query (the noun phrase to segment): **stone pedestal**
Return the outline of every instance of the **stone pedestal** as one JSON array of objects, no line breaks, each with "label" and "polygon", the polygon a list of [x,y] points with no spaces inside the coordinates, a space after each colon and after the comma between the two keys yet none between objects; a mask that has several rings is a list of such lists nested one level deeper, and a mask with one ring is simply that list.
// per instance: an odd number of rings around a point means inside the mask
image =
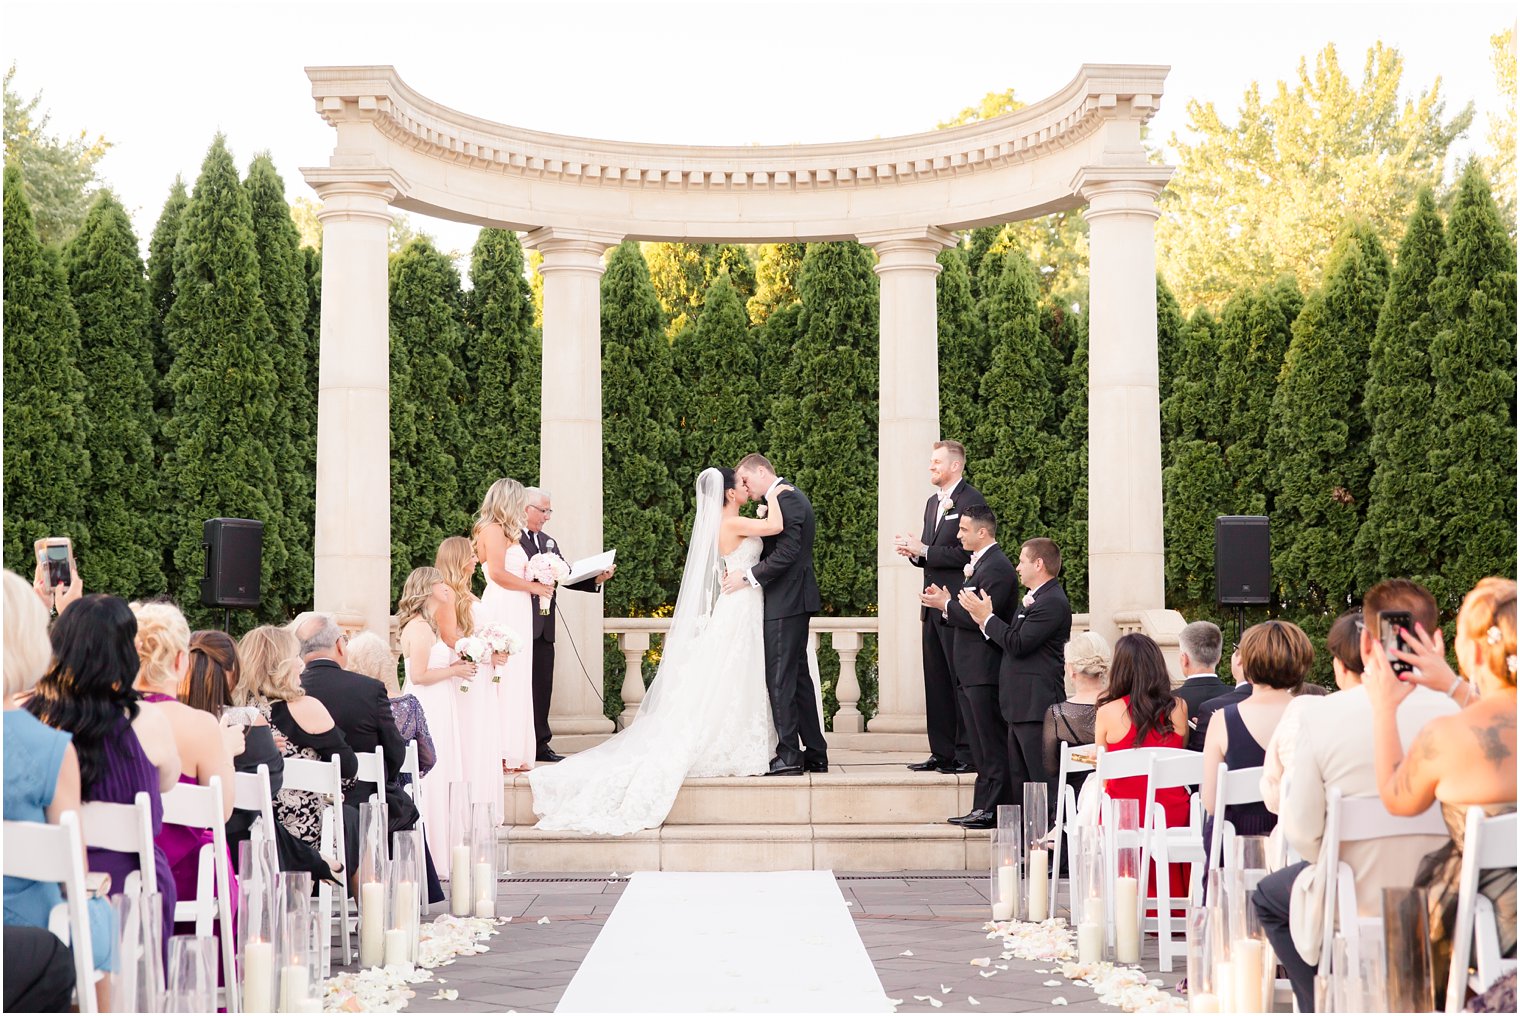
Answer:
[{"label": "stone pedestal", "polygon": [[[542,252],[543,300],[540,486],[551,493],[555,513],[549,527],[558,542],[576,559],[603,550],[602,423],[600,333],[600,288],[604,252],[621,238],[607,233],[546,227],[527,234],[523,243]],[[611,732],[613,724],[603,714],[599,695],[603,679],[603,598],[600,593],[570,593],[559,598],[555,672],[550,726],[556,736]]]},{"label": "stone pedestal", "polygon": [[928,226],[862,235],[859,240],[875,249],[879,261],[875,270],[880,279],[880,381],[877,556],[879,633],[878,706],[867,728],[874,733],[913,733],[925,730],[919,595],[922,588],[922,571],[895,552],[893,538],[900,531],[920,535],[922,507],[930,489],[926,471],[933,443],[940,439],[939,422],[936,277],[941,269],[936,260],[939,251],[955,245],[955,237],[947,231]]},{"label": "stone pedestal", "polygon": [[1158,215],[1156,199],[1172,172],[1170,166],[1093,166],[1079,172],[1072,187],[1088,201],[1090,298],[1089,321],[1089,594],[1091,627],[1112,642],[1118,635],[1114,614],[1164,607],[1164,555],[1156,309],[1154,225]]},{"label": "stone pedestal", "polygon": [[398,191],[380,174],[376,178],[313,183],[324,204],[318,216],[323,228],[322,284],[316,466],[314,606],[319,611],[342,615],[358,615],[367,629],[383,635],[390,630],[390,551],[388,263],[389,203]]}]

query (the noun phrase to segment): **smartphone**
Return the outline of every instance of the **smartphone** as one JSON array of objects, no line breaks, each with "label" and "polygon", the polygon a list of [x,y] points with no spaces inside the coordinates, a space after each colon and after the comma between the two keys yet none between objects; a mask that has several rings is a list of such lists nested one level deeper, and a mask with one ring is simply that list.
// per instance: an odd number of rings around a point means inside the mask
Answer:
[{"label": "smartphone", "polygon": [[71,541],[66,537],[51,537],[46,540],[44,548],[44,560],[46,581],[50,589],[59,585],[68,586],[72,585],[72,576],[70,567],[71,549]]},{"label": "smartphone", "polygon": [[1389,658],[1390,664],[1395,674],[1401,680],[1405,680],[1405,675],[1413,671],[1414,665],[1394,657],[1393,650],[1408,652],[1410,649],[1400,630],[1414,630],[1414,621],[1410,612],[1404,611],[1386,611],[1379,613],[1378,618],[1380,641]]}]

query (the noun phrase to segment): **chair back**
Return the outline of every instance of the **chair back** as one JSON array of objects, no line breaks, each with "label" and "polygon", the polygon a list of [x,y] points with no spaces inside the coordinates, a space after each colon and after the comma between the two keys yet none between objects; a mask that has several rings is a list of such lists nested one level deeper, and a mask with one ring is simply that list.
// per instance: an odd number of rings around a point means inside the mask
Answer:
[{"label": "chair back", "polygon": [[1071,791],[1067,778],[1071,773],[1091,772],[1095,769],[1094,765],[1072,759],[1073,751],[1091,755],[1096,753],[1096,745],[1073,746],[1063,741],[1060,746],[1058,776],[1055,786],[1057,803],[1052,835],[1049,899],[1053,913],[1058,896],[1060,864],[1058,860],[1061,855],[1063,837],[1066,824],[1075,820],[1075,798]]},{"label": "chair back", "polygon": [[376,788],[371,797],[379,796],[383,800],[385,788],[387,782],[384,758],[382,749],[378,746],[370,752],[356,752],[358,764],[355,780],[371,784]]},{"label": "chair back", "polygon": [[[212,841],[200,849],[196,899],[176,902],[174,921],[194,921],[197,937],[208,937],[212,932],[212,922],[216,924],[224,970],[236,971],[235,933],[232,918],[231,860],[226,837],[223,785],[219,776],[213,776],[206,786],[182,783],[163,795],[163,820],[166,825],[177,825],[210,832]],[[238,977],[228,977],[223,991],[227,1012],[240,1012]]]},{"label": "chair back", "polygon": [[274,837],[274,823],[272,786],[267,764],[260,764],[254,773],[240,772],[234,774],[234,809],[257,812],[260,820],[255,829],[262,827],[262,836]]},{"label": "chair back", "polygon": [[[284,766],[283,789],[317,794],[323,798],[319,850],[340,863],[346,863],[346,837],[342,811],[343,801],[341,765],[338,755],[333,755],[326,762],[296,757],[286,758]],[[324,880],[317,887],[318,908],[331,929],[335,921],[339,932],[342,962],[345,966],[351,961],[348,883],[349,873],[346,868],[334,875],[340,891],[335,896],[332,884]],[[323,977],[330,971],[330,950],[326,949],[322,955]],[[360,754],[361,763],[366,756]]]},{"label": "chair back", "polygon": [[[1501,976],[1516,967],[1514,959],[1505,960],[1501,957],[1496,916],[1490,900],[1477,892],[1482,871],[1502,868],[1515,869],[1517,865],[1517,816],[1514,812],[1490,817],[1482,806],[1472,806],[1467,810],[1456,920],[1452,932],[1452,955],[1446,1002],[1446,1012],[1462,1012],[1468,986],[1481,994]],[[1469,979],[1469,965],[1476,959],[1476,975]]]},{"label": "chair back", "polygon": [[158,892],[151,800],[147,791],[140,791],[135,796],[133,805],[104,802],[87,802],[80,807],[80,822],[86,847],[137,855],[139,884],[145,892]]},{"label": "chair back", "polygon": [[416,800],[420,793],[421,774],[420,769],[420,758],[417,741],[413,738],[407,742],[401,773],[409,777],[406,787],[407,792]]},{"label": "chair back", "polygon": [[93,952],[87,908],[87,894],[85,886],[84,849],[78,812],[67,811],[60,815],[58,824],[5,821],[3,825],[3,875],[60,884],[65,898],[49,916],[49,928],[72,949],[78,1010],[82,1013],[98,1013],[94,983]]},{"label": "chair back", "polygon": [[1218,868],[1224,855],[1224,844],[1226,832],[1226,809],[1230,806],[1264,801],[1260,785],[1264,767],[1253,767],[1231,770],[1225,762],[1221,762],[1218,767],[1216,779],[1212,834],[1210,841],[1207,870]]}]

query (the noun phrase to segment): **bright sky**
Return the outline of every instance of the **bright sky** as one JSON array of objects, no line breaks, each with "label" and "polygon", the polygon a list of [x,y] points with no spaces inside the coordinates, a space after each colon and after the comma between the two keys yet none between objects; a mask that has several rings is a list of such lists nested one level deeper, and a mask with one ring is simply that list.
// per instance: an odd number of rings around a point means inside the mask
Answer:
[{"label": "bright sky", "polygon": [[[25,96],[42,89],[55,132],[87,130],[116,142],[99,170],[132,212],[144,245],[176,172],[192,184],[214,132],[224,130],[241,167],[259,150],[270,149],[291,196],[314,197],[297,170],[325,164],[336,135],[314,112],[304,65],[391,63],[412,87],[441,103],[499,122],[559,133],[611,139],[696,144],[805,143],[887,136],[929,129],[987,93],[1012,87],[1026,102],[1041,99],[1068,83],[1082,62],[1153,63],[1173,67],[1151,136],[1160,141],[1185,128],[1188,99],[1212,100],[1228,116],[1251,80],[1293,79],[1299,58],[1335,42],[1346,72],[1358,80],[1368,45],[1379,39],[1403,52],[1406,93],[1441,76],[1449,114],[1472,100],[1478,115],[1456,154],[1486,150],[1487,115],[1500,107],[1489,59],[1489,36],[1514,23],[1514,6],[1503,3],[1332,4],[954,3],[807,2],[583,3],[568,0],[478,3],[308,0],[302,3],[200,2],[5,2],[0,18],[0,59],[18,64],[15,86]],[[447,248],[468,250],[474,228],[413,216]]]}]

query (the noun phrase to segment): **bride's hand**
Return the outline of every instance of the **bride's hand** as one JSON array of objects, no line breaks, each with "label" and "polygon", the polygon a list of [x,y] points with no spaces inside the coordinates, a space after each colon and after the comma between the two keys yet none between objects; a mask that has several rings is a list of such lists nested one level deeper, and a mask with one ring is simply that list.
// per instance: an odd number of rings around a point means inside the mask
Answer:
[{"label": "bride's hand", "polygon": [[789,484],[780,484],[767,496],[767,501],[774,501],[778,499],[780,494],[784,492],[792,492],[797,489]]}]

